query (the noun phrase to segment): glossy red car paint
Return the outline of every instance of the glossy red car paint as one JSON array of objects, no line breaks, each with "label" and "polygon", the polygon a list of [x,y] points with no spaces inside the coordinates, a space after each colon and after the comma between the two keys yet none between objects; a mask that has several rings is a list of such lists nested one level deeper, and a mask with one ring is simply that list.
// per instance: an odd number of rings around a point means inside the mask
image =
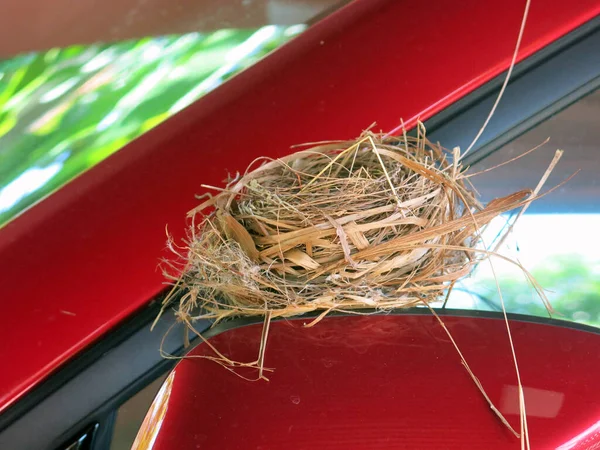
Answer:
[{"label": "glossy red car paint", "polygon": [[[455,350],[435,318],[430,316],[390,315],[386,316],[327,318],[312,328],[303,328],[301,320],[275,322],[271,325],[265,365],[274,368],[269,382],[247,382],[213,362],[203,359],[188,359],[180,362],[156,399],[139,434],[136,450],[213,449],[410,449],[519,448],[519,441],[495,416],[463,367]],[[600,434],[592,432],[600,423],[600,391],[596,388],[600,365],[597,350],[600,345],[600,334],[554,326],[514,321],[512,327],[525,393],[531,448],[561,450],[591,448],[600,444]],[[515,373],[503,319],[445,317],[444,321],[492,400],[515,429],[519,429],[518,402]],[[263,325],[232,329],[210,341],[236,361],[255,361]],[[200,345],[191,355],[211,354],[205,345]]]},{"label": "glossy red car paint", "polygon": [[[508,68],[523,11],[525,0],[408,2],[392,0],[363,0],[354,2],[313,27],[303,35],[77,179],[9,224],[0,233],[0,265],[3,313],[0,317],[0,357],[10,362],[10,370],[0,370],[0,410],[6,408],[62,364],[139,309],[163,288],[163,279],[157,267],[158,258],[164,255],[166,223],[175,233],[183,229],[185,212],[193,206],[201,183],[218,184],[228,170],[235,173],[258,155],[278,156],[289,152],[292,144],[323,139],[351,138],[375,121],[385,130],[395,127],[402,116],[410,127],[418,115],[424,120]],[[558,1],[533,2],[519,59],[527,57],[600,13],[598,0]]]}]

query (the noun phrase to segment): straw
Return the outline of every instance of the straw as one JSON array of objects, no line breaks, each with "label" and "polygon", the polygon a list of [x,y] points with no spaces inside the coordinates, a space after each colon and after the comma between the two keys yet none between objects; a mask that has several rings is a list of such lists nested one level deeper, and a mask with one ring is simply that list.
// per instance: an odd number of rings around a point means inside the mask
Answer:
[{"label": "straw", "polygon": [[208,318],[216,322],[235,317],[291,317],[313,312],[352,311],[370,308],[380,312],[439,302],[449,285],[468,275],[475,266],[490,255],[480,245],[479,230],[500,214],[526,204],[532,198],[531,191],[525,190],[492,201],[484,208],[466,186],[463,167],[452,154],[427,140],[423,132],[417,137],[386,137],[368,132],[355,141],[323,143],[277,160],[263,159],[263,165],[245,174],[211,196],[189,214],[191,223],[184,246],[169,245],[179,257],[169,263],[167,273],[178,291],[184,292],[179,301],[178,314],[186,323]]}]

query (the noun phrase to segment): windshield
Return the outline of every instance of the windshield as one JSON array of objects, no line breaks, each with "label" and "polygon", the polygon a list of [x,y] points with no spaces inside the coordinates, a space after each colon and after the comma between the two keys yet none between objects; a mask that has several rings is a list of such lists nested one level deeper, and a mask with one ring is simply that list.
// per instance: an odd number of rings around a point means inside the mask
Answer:
[{"label": "windshield", "polygon": [[[535,201],[517,223],[500,252],[523,264],[543,287],[549,300],[556,312],[554,317],[600,327],[600,257],[598,245],[598,233],[600,229],[600,186],[598,176],[600,169],[600,130],[596,122],[600,114],[600,90],[581,100],[492,154],[472,167],[471,171],[475,172],[498,165],[550,139],[543,147],[512,163],[471,178],[484,202],[524,188],[534,188],[544,173],[557,148],[564,150],[564,155],[546,183],[543,192],[559,185],[578,170],[576,176],[549,194]],[[500,284],[507,311],[544,317],[548,317],[548,313],[521,270],[512,264],[493,258],[492,262]],[[448,307],[495,311],[501,311],[500,299],[491,266],[488,262],[482,262],[472,275],[455,288],[448,303]],[[511,217],[499,217],[486,231],[484,239],[488,248]]]}]

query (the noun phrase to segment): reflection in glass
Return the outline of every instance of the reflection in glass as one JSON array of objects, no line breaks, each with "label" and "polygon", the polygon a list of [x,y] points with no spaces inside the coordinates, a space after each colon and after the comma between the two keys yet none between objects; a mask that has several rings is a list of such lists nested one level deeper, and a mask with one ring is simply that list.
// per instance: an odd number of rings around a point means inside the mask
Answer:
[{"label": "reflection in glass", "polygon": [[224,29],[209,34],[191,33],[183,35],[158,37],[107,45],[77,46],[24,55],[0,62],[0,226],[77,175],[96,164],[128,143],[182,109],[305,29],[305,25],[283,26],[268,25],[257,29]]},{"label": "reflection in glass", "polygon": [[166,379],[164,383],[161,387],[148,412],[133,444],[132,450],[151,450],[154,445],[167,411],[171,391],[175,375],[175,370],[173,370]]},{"label": "reflection in glass", "polygon": [[152,403],[158,392],[163,385],[167,375],[164,375],[145,387],[130,398],[118,408],[113,430],[112,440],[110,444],[110,450],[130,450],[132,445]]},{"label": "reflection in glass", "polygon": [[[520,218],[507,245],[500,253],[520,262],[546,290],[546,295],[556,313],[553,317],[593,325],[600,326],[600,258],[596,246],[590,244],[600,227],[600,214],[589,215],[567,214],[556,215],[546,214],[527,214]],[[548,317],[548,312],[519,267],[497,258],[492,258],[494,269],[499,281],[505,305],[510,312]],[[501,311],[501,304],[490,263],[486,261],[480,264],[471,276],[456,286],[449,302],[449,307],[494,311]],[[506,224],[506,218],[498,218],[484,235],[484,240],[489,246],[500,228]]]},{"label": "reflection in glass", "polygon": [[[551,118],[483,160],[473,167],[473,172],[496,166],[538,145],[550,137],[550,142],[538,150],[514,162],[471,179],[479,191],[484,202],[521,189],[534,187],[545,171],[557,147],[564,150],[563,157],[546,183],[544,191],[559,185],[576,172],[576,176],[554,191],[533,203],[526,214],[521,217],[500,253],[520,262],[535,278],[545,290],[546,295],[556,311],[554,317],[600,327],[600,241],[598,231],[600,227],[600,185],[597,178],[600,171],[600,129],[597,125],[597,119],[600,115],[600,91],[597,91]],[[548,317],[547,311],[520,269],[497,258],[492,258],[507,309],[511,312]],[[481,263],[470,278],[457,285],[451,296],[448,307],[501,311],[500,296],[488,261]],[[484,240],[489,249],[500,230],[510,221],[508,216],[495,219],[484,235]]]}]

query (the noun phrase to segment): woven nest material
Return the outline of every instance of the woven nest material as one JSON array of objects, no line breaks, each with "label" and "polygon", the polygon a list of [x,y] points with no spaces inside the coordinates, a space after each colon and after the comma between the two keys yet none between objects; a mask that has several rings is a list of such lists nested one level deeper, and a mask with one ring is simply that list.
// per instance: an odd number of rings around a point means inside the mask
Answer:
[{"label": "woven nest material", "polygon": [[443,300],[444,293],[453,283],[469,274],[476,264],[487,255],[478,245],[480,230],[498,215],[525,204],[532,191],[521,191],[481,206],[468,186],[457,150],[451,153],[428,141],[421,132],[419,137],[388,137],[367,133],[356,140],[319,144],[277,160],[261,158],[262,165],[236,179],[189,213],[191,223],[185,247],[172,246],[184,265],[170,275],[183,295],[179,299],[179,316],[189,324],[200,317],[217,321],[232,317],[249,316],[288,317],[318,311],[317,320],[332,311],[360,312],[366,310],[385,311]]}]

